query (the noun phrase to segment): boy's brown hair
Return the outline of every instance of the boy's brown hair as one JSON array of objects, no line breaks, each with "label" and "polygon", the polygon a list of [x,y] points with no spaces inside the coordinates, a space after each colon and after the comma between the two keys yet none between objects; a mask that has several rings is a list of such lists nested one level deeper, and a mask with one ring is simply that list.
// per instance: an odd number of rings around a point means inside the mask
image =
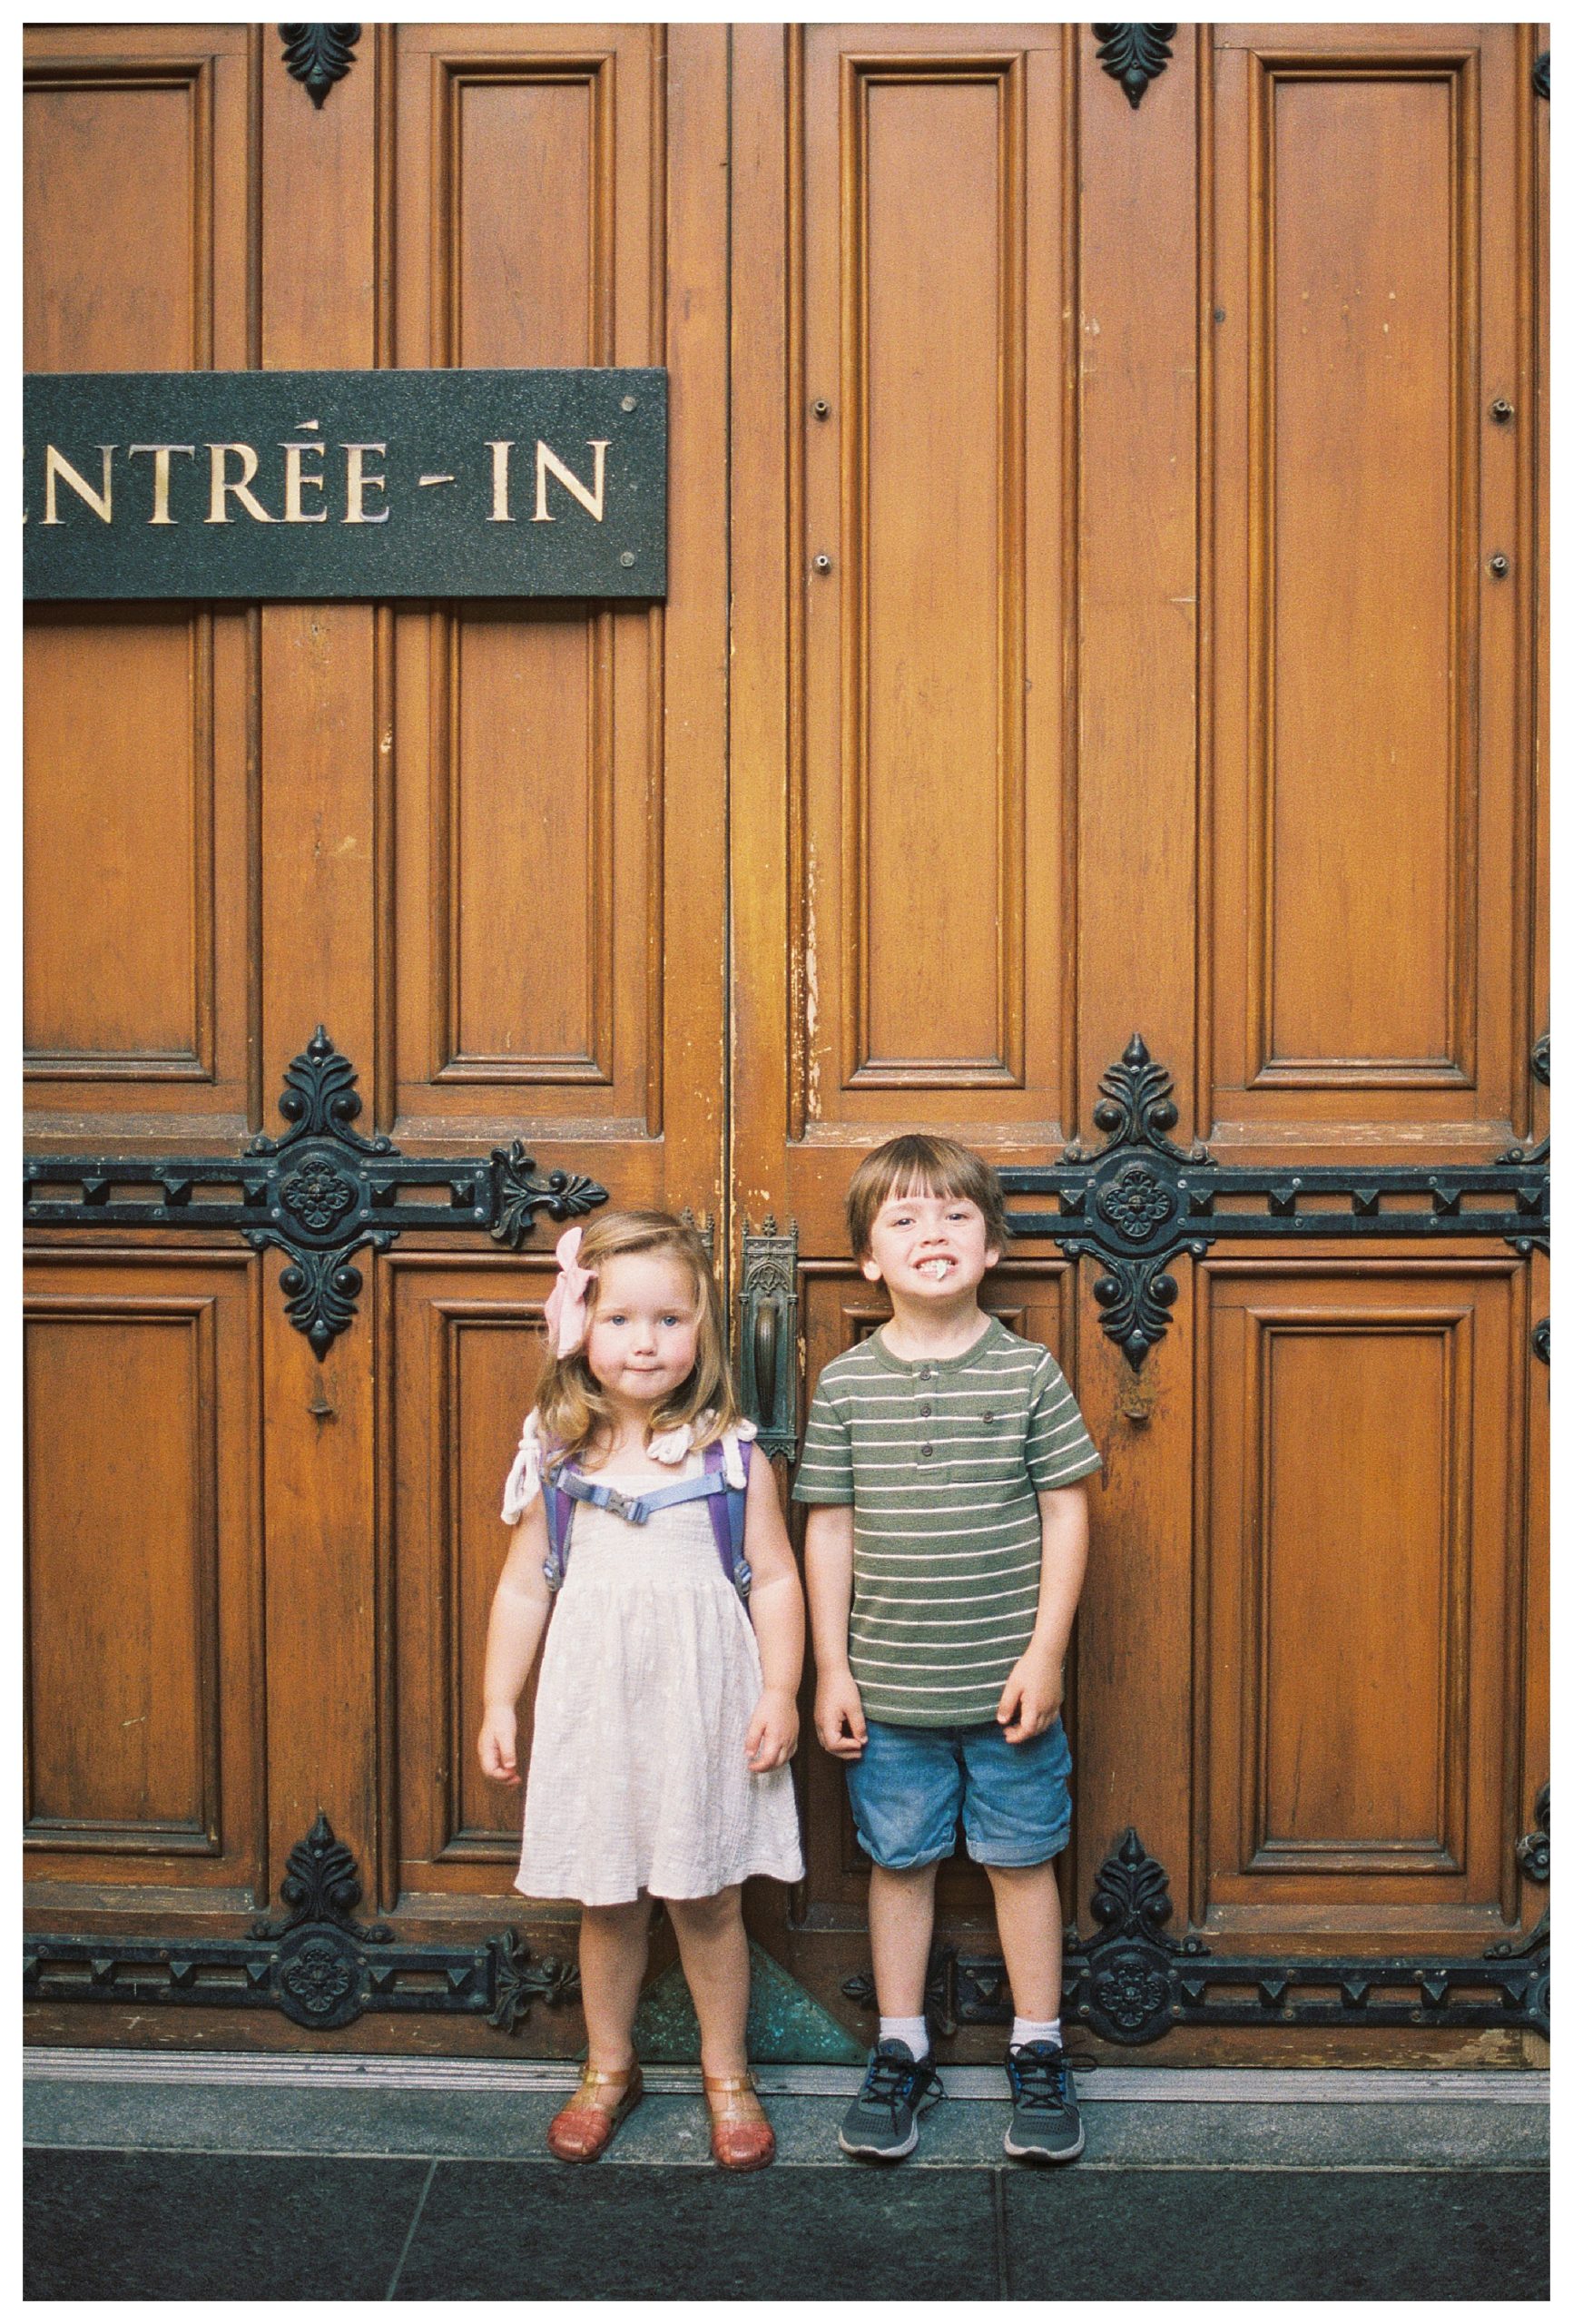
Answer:
[{"label": "boy's brown hair", "polygon": [[890,1196],[920,1194],[970,1200],[983,1212],[988,1246],[1002,1254],[1009,1241],[1003,1193],[996,1170],[981,1156],[954,1139],[923,1134],[910,1134],[892,1138],[868,1154],[855,1169],[847,1195],[847,1218],[853,1255],[860,1262],[870,1256],[871,1227],[883,1203]]}]

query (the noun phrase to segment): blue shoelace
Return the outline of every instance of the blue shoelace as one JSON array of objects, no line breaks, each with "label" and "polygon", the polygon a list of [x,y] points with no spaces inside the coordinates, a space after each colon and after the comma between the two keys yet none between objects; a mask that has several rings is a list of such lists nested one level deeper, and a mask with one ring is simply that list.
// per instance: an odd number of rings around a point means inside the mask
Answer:
[{"label": "blue shoelace", "polygon": [[929,2058],[915,2061],[900,2058],[877,2051],[870,2062],[860,2096],[860,2103],[889,2106],[893,2126],[899,2106],[904,2102],[914,2107],[932,2085],[938,2084],[938,2073]]},{"label": "blue shoelace", "polygon": [[1045,2043],[1036,2043],[1008,2053],[1005,2063],[1016,2105],[1028,2110],[1066,2111],[1070,2102],[1067,2087],[1067,2060],[1063,2051]]}]

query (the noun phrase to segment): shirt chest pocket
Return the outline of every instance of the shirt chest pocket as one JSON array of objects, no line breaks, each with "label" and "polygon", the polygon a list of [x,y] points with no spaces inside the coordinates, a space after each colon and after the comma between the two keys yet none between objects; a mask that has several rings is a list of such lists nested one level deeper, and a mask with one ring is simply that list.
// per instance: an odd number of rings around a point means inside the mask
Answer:
[{"label": "shirt chest pocket", "polygon": [[998,1389],[984,1387],[945,1401],[941,1434],[949,1440],[943,1448],[959,1482],[1002,1481],[1023,1464],[1027,1415],[1027,1399]]}]

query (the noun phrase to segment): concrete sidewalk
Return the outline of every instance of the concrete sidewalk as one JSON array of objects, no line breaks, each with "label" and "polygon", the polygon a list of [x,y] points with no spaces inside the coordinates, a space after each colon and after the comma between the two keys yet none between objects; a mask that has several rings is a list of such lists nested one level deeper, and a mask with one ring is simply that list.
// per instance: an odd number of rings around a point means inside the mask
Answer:
[{"label": "concrete sidewalk", "polygon": [[1104,2068],[1081,2085],[1087,2151],[1069,2170],[1038,2171],[1005,2162],[1001,2078],[993,2068],[951,2068],[914,2161],[895,2170],[851,2163],[835,2149],[834,2128],[859,2076],[842,2068],[761,2069],[759,2079],[781,2145],[777,2169],[739,2181],[712,2168],[696,2072],[651,2068],[646,2098],[598,2167],[575,2172],[548,2159],[543,2135],[574,2069],[520,2062],[320,2059],[54,2050],[28,2053],[25,2079],[30,2298],[1545,2298],[1548,2077],[1530,2073],[1296,2073]]}]

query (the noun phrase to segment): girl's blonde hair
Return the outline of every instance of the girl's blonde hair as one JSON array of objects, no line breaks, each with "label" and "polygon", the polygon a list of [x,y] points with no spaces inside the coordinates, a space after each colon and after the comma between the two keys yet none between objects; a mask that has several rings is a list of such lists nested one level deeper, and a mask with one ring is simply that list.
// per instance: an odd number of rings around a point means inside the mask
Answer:
[{"label": "girl's blonde hair", "polygon": [[613,1407],[590,1368],[587,1357],[588,1325],[594,1319],[602,1271],[612,1258],[646,1253],[672,1257],[689,1270],[699,1315],[694,1366],[681,1385],[652,1410],[646,1426],[646,1438],[685,1424],[694,1427],[694,1445],[700,1449],[736,1425],[741,1414],[725,1353],[724,1319],[721,1295],[705,1247],[695,1229],[668,1214],[654,1210],[600,1213],[584,1231],[576,1264],[595,1276],[586,1293],[586,1336],[578,1347],[564,1357],[549,1348],[536,1398],[540,1435],[569,1458],[578,1455],[600,1433],[613,1433]]}]

